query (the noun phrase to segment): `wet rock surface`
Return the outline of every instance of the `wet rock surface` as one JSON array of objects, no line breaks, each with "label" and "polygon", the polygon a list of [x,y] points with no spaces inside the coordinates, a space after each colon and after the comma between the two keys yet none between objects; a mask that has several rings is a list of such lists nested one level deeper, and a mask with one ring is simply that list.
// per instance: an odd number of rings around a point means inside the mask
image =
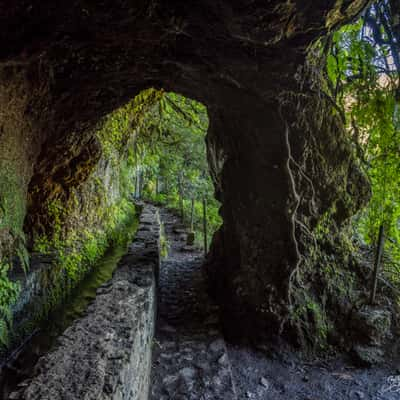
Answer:
[{"label": "wet rock surface", "polygon": [[377,307],[367,306],[361,307],[361,309],[354,313],[352,320],[352,328],[361,340],[362,339],[363,343],[378,346],[384,343],[391,335],[391,321],[392,317],[391,312]]},{"label": "wet rock surface", "polygon": [[178,217],[166,210],[161,210],[161,219],[165,227],[165,231],[169,245],[169,253],[167,258],[161,262],[159,281],[158,315],[157,326],[153,350],[153,358],[151,396],[151,400],[206,399],[221,399],[232,400],[237,399],[233,383],[227,349],[219,327],[218,308],[210,299],[207,294],[205,280],[201,270],[202,260],[201,252],[191,248],[189,252],[185,245],[185,241],[181,241],[181,235],[185,234]]},{"label": "wet rock surface", "polygon": [[153,337],[155,317],[155,273],[158,268],[159,229],[157,208],[146,205],[143,210],[136,240],[130,245],[127,253],[121,260],[113,278],[98,289],[95,301],[88,307],[86,316],[78,320],[59,337],[56,349],[40,359],[36,366],[34,379],[20,383],[20,390],[11,394],[8,399],[32,400],[37,399],[45,400],[112,399],[127,399],[143,400],[147,399],[151,364],[151,345]]}]

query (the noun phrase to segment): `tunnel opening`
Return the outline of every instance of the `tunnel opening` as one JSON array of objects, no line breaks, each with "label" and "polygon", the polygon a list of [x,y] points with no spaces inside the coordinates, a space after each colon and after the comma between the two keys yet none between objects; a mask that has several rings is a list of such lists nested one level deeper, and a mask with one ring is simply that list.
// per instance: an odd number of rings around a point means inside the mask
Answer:
[{"label": "tunnel opening", "polygon": [[[9,320],[9,335],[3,330],[3,349],[12,349],[26,339],[25,345],[12,353],[4,352],[2,383],[3,393],[11,393],[18,383],[30,375],[37,360],[46,352],[50,351],[57,337],[78,318],[84,315],[84,311],[94,297],[86,293],[104,283],[102,265],[112,272],[117,266],[116,252],[119,256],[134,232],[133,227],[141,201],[151,202],[174,211],[181,219],[182,237],[185,227],[190,228],[184,246],[185,251],[207,253],[208,241],[220,225],[219,204],[215,199],[206,153],[206,137],[208,126],[207,110],[202,104],[174,93],[148,88],[123,106],[103,118],[83,141],[78,140],[63,162],[53,166],[50,175],[43,176],[43,170],[39,168],[34,174],[28,189],[27,212],[24,225],[30,252],[15,260],[13,282],[16,286],[25,280],[16,272],[24,270],[29,275],[32,267],[36,274],[27,285],[22,285],[20,298],[24,299],[15,305],[15,321]],[[169,246],[166,240],[161,244],[167,255]],[[106,261],[111,250],[111,262]],[[49,327],[46,318],[53,319]],[[105,273],[106,278],[110,279],[110,273]]]},{"label": "tunnel opening", "polygon": [[[96,123],[110,112],[129,105],[128,101],[147,87],[163,88],[196,99],[206,105],[210,124],[207,139],[208,161],[223,223],[214,235],[205,267],[210,290],[220,306],[225,331],[232,340],[243,340],[258,344],[283,336],[303,349],[325,352],[331,346],[353,351],[358,342],[354,342],[348,324],[369,325],[368,316],[357,305],[365,303],[366,280],[348,231],[350,217],[367,204],[371,188],[360,164],[358,147],[347,133],[357,136],[352,117],[363,126],[359,131],[361,140],[367,125],[374,125],[382,112],[393,117],[398,101],[398,78],[391,81],[390,93],[373,86],[376,119],[367,121],[362,114],[372,103],[365,102],[348,118],[343,118],[337,84],[360,83],[357,75],[377,77],[370,67],[388,67],[370,56],[375,51],[358,40],[361,28],[367,41],[376,35],[387,61],[389,36],[398,35],[398,6],[396,1],[383,0],[371,6],[368,1],[340,2],[282,2],[219,2],[129,4],[125,2],[86,4],[74,3],[69,9],[48,7],[45,1],[39,8],[10,6],[2,20],[0,37],[11,38],[0,54],[0,101],[3,106],[0,115],[0,172],[0,217],[1,281],[5,300],[1,305],[3,342],[8,341],[4,333],[12,330],[9,318],[10,305],[18,299],[18,287],[9,282],[7,270],[16,254],[23,264],[27,248],[46,247],[45,233],[54,235],[62,248],[67,240],[62,222],[65,204],[72,209],[66,234],[87,235],[87,226],[119,225],[109,214],[95,215],[95,206],[106,202],[121,219],[129,211],[125,204],[114,204],[120,189],[109,190],[110,196],[101,196],[102,182],[90,179],[93,170],[100,167],[110,185],[120,186],[102,156],[102,145],[96,135]],[[142,162],[136,173],[136,196],[145,195],[155,200],[172,200],[162,193],[165,179],[159,180],[161,160],[148,151],[136,154]],[[375,178],[376,209],[390,208],[390,241],[385,245],[396,250],[398,228],[396,190],[391,191],[390,206],[383,199],[378,173]],[[89,233],[93,240],[85,249],[78,244],[74,250],[63,254],[73,278],[79,279],[79,264],[83,249],[89,261],[101,245],[101,235]],[[357,19],[364,10],[363,18],[371,27],[343,28],[353,35],[350,54],[340,54],[334,46],[330,55],[319,53],[340,42],[335,33],[340,26]],[[393,157],[378,168],[391,172],[384,180],[393,188],[398,187],[395,172],[397,150],[393,128],[396,117],[379,128],[390,126],[387,143]],[[123,137],[105,141],[118,167],[130,162]],[[192,188],[176,179],[173,200],[185,215],[191,215],[191,200],[179,202]],[[377,219],[360,216],[369,244],[375,241]],[[372,79],[356,88],[363,102],[370,94]],[[369,149],[370,161],[382,159],[380,144]],[[186,178],[184,162],[173,168],[175,177]],[[391,318],[387,312],[375,309],[387,329]],[[157,90],[145,100],[145,109],[161,92]],[[395,39],[390,50],[395,61],[399,41]],[[193,211],[201,214],[200,203],[194,203]],[[34,32],[39,20],[44,31]],[[391,25],[390,35],[380,28]],[[121,124],[128,126],[132,121],[124,119]],[[350,60],[352,67],[341,68]],[[150,167],[144,172],[145,160]],[[372,63],[359,62],[365,58]]]},{"label": "tunnel opening", "polygon": [[[115,206],[113,199],[133,199],[157,202],[179,210],[182,219],[192,227],[195,243],[202,248],[220,226],[221,220],[218,214],[219,204],[214,197],[214,191],[207,157],[206,138],[209,122],[206,108],[198,102],[172,92],[147,88],[138,95],[134,99],[101,120],[87,135],[85,139],[77,138],[75,154],[67,154],[64,159],[50,166],[56,160],[49,156],[43,156],[45,167],[41,166],[35,171],[28,189],[28,201],[24,229],[30,239],[32,249],[44,250],[48,241],[54,245],[66,243],[77,234],[76,229],[85,217],[88,226],[92,225],[93,211],[87,213],[87,201],[81,192],[82,185],[95,180],[95,185],[89,189],[89,194],[96,193],[92,203],[101,205],[99,219],[118,217],[124,212],[124,204]],[[102,202],[104,197],[108,199],[107,207]],[[116,221],[110,220],[109,225],[114,226]],[[207,208],[202,211],[203,203]],[[206,219],[202,220],[204,211]]]}]

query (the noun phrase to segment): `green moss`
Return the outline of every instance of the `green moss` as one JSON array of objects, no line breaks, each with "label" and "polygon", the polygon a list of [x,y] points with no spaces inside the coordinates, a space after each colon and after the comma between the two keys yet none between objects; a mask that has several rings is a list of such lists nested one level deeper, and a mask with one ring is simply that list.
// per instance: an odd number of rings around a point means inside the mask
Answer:
[{"label": "green moss", "polygon": [[292,294],[292,308],[290,314],[291,323],[296,329],[305,348],[310,348],[316,351],[327,350],[329,333],[335,331],[340,334],[346,327],[344,325],[347,305],[355,304],[357,295],[355,273],[350,269],[353,261],[352,254],[356,251],[350,240],[351,235],[349,231],[343,227],[339,229],[335,221],[336,207],[334,206],[324,214],[312,231],[312,241],[307,242],[303,236],[301,244],[306,248],[306,254],[300,269],[300,280],[302,284],[295,287]]},{"label": "green moss", "polygon": [[13,256],[15,253],[20,260],[23,267],[26,271],[29,262],[25,244],[25,236],[22,229],[25,212],[25,195],[22,189],[23,185],[16,172],[3,159],[0,163],[0,269],[0,348],[9,344],[12,328],[12,320],[11,309],[17,298],[20,289],[20,285],[10,280],[8,274]]},{"label": "green moss", "polygon": [[15,302],[17,297],[20,290],[20,285],[9,280],[8,275],[9,265],[4,263],[0,263],[0,348],[3,346],[8,346],[10,338],[10,332],[12,329],[12,324],[13,322],[11,312],[11,307]]},{"label": "green moss", "polygon": [[169,250],[167,238],[165,232],[164,225],[161,224],[160,229],[160,254],[162,258],[166,258],[168,256],[168,252]]},{"label": "green moss", "polygon": [[126,226],[135,214],[135,207],[124,198],[109,208],[102,220],[103,223],[101,228],[89,228],[82,230],[79,229],[75,230],[71,229],[65,232],[61,223],[63,216],[69,212],[60,203],[54,201],[49,204],[50,209],[49,212],[54,219],[54,229],[51,237],[43,235],[36,239],[34,249],[35,251],[46,254],[55,254],[57,259],[57,264],[65,270],[69,279],[73,282],[80,280],[86,273],[103,254],[108,247],[114,243],[120,243],[124,241],[126,237]]},{"label": "green moss", "polygon": [[0,344],[7,346],[11,338],[28,333],[56,307],[91,269],[103,255],[109,246],[123,244],[130,238],[133,231],[132,222],[136,217],[135,206],[128,200],[133,190],[133,176],[135,160],[133,149],[135,137],[135,128],[143,122],[143,113],[154,105],[161,92],[151,89],[142,93],[135,99],[103,119],[94,133],[101,145],[102,159],[83,183],[77,179],[71,179],[68,190],[53,193],[51,198],[41,208],[41,212],[45,212],[44,219],[50,223],[33,232],[39,232],[32,238],[34,251],[54,257],[53,265],[47,270],[41,272],[41,283],[42,293],[40,298],[34,298],[27,312],[33,317],[18,328],[22,332],[14,332],[12,326],[12,307],[18,296],[19,286],[8,279],[7,270],[14,256],[18,254],[24,265],[28,263],[28,258],[25,248],[25,239],[22,229],[26,211],[26,194],[23,189],[27,186],[22,169],[0,159]]},{"label": "green moss", "polygon": [[107,116],[101,123],[98,130],[96,131],[96,135],[102,146],[104,154],[109,158],[113,156],[114,151],[121,152],[130,140],[134,140],[135,136],[135,131],[143,122],[146,111],[153,107],[161,97],[163,92],[151,88],[143,91],[131,101],[124,106]]}]

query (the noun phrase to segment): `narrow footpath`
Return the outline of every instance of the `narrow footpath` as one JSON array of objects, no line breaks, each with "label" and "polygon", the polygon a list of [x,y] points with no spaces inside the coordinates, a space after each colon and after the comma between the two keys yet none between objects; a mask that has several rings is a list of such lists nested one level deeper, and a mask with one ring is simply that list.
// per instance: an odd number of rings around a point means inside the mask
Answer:
[{"label": "narrow footpath", "polygon": [[158,316],[153,351],[151,400],[237,400],[226,345],[219,328],[218,309],[208,296],[201,268],[203,257],[201,252],[186,245],[186,232],[178,217],[168,210],[161,209],[160,214],[169,248],[167,257],[161,261],[158,295]]}]

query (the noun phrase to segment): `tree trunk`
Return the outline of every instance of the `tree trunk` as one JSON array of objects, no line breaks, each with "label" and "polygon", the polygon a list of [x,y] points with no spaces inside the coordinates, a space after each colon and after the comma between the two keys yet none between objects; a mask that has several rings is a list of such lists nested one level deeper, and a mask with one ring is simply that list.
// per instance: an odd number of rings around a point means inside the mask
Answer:
[{"label": "tree trunk", "polygon": [[192,233],[194,230],[194,206],[195,202],[193,198],[191,200],[191,210],[190,223],[190,227]]},{"label": "tree trunk", "polygon": [[384,228],[383,224],[381,224],[379,229],[378,242],[376,254],[375,264],[374,269],[370,299],[370,303],[372,306],[375,302],[377,286],[377,283],[379,274],[380,266],[384,248]]},{"label": "tree trunk", "polygon": [[181,174],[179,174],[178,179],[178,185],[179,199],[180,215],[183,222],[184,219],[184,210],[183,195],[182,178]]},{"label": "tree trunk", "polygon": [[204,197],[203,202],[203,225],[204,243],[204,251],[205,257],[207,254],[208,245],[207,230],[207,207],[206,200]]}]

